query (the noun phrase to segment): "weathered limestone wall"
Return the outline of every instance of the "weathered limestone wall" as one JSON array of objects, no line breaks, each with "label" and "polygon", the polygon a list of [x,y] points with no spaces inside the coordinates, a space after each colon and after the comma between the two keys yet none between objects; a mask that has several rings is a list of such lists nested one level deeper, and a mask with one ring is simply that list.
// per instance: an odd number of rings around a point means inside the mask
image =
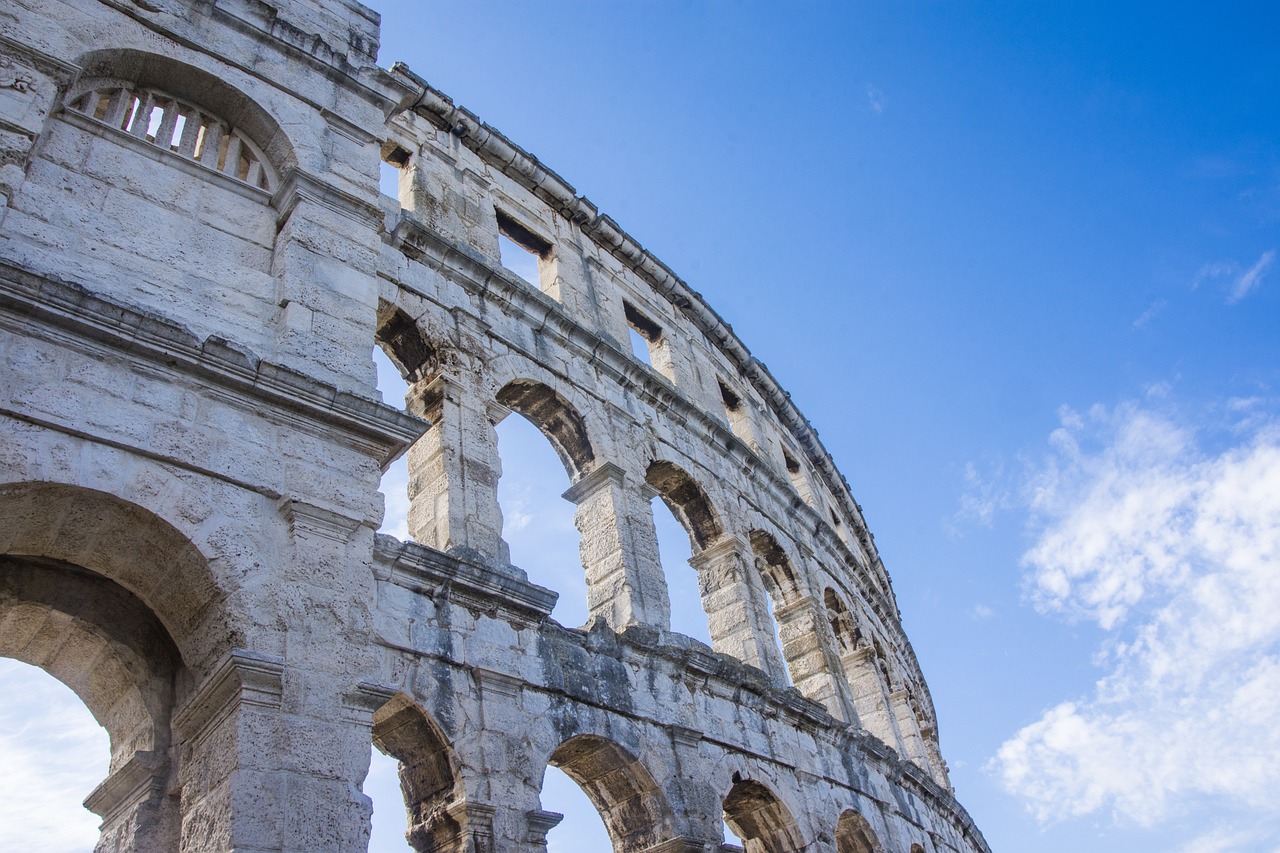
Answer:
[{"label": "weathered limestone wall", "polygon": [[[545,766],[558,765],[589,793],[620,851],[718,851],[722,814],[753,850],[986,851],[985,842],[950,792],[930,698],[860,509],[802,414],[703,299],[545,166],[401,66],[377,67],[377,13],[340,0],[14,0],[0,19],[0,654],[40,665],[76,690],[112,736],[111,774],[86,803],[104,819],[100,850],[364,851],[370,804],[360,791],[372,743],[399,759],[414,850],[537,851],[558,819],[538,803]],[[509,415],[529,418],[561,456],[576,516],[591,622],[581,630],[549,619],[556,593],[530,584],[502,541],[495,425]],[[649,504],[658,495],[688,529],[714,649],[674,633]],[[410,460],[410,543],[374,535],[382,520],[379,473],[404,452]],[[378,401],[370,350],[380,344],[411,382],[405,413]],[[538,254],[540,285],[530,285],[500,265],[499,232]],[[401,169],[399,200],[378,193],[379,157]],[[650,365],[631,355],[630,328],[650,342]]]}]

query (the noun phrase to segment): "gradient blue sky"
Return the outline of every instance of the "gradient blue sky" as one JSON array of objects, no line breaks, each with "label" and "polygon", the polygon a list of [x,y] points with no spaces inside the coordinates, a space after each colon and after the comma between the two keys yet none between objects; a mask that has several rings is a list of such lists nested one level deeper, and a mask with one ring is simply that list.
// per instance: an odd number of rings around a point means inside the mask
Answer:
[{"label": "gradient blue sky", "polygon": [[[939,712],[942,745],[958,795],[996,851],[1239,853],[1280,850],[1280,302],[1280,11],[1275,4],[959,4],[675,2],[432,3],[384,0],[383,66],[400,60],[546,162],[705,295],[790,392],[818,429],[867,514]],[[576,582],[572,530],[540,513],[564,473],[513,425],[502,425],[504,507],[515,561],[565,594],[566,623]],[[550,838],[559,853],[599,851],[567,823]],[[678,543],[663,539],[663,561],[679,573]],[[544,807],[582,810],[558,793]],[[569,555],[539,566],[535,553]]]}]

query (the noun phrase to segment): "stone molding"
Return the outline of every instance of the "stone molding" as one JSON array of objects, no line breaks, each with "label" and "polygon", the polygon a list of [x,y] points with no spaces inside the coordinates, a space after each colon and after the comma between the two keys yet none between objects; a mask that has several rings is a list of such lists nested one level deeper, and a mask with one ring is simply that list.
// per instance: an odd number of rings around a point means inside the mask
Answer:
[{"label": "stone molding", "polygon": [[127,358],[138,358],[200,378],[238,397],[248,409],[261,410],[264,403],[277,417],[284,411],[332,434],[336,429],[361,447],[371,444],[379,449],[383,465],[395,458],[430,427],[429,423],[374,400],[354,395],[265,361],[213,337],[200,341],[183,327],[164,319],[138,312],[94,295],[82,286],[31,274],[0,260],[0,312],[29,330],[34,323],[103,345]]},{"label": "stone molding", "polygon": [[300,533],[310,534],[343,545],[349,542],[352,535],[365,523],[363,519],[358,519],[296,499],[282,498],[278,503],[279,511],[289,523],[290,534],[295,537]]},{"label": "stone molding", "polygon": [[173,717],[173,727],[188,740],[198,739],[214,724],[222,720],[242,705],[270,710],[279,710],[282,701],[284,662],[282,658],[234,648]]},{"label": "stone molding", "polygon": [[623,487],[626,479],[625,472],[618,466],[613,463],[605,462],[572,484],[562,495],[563,500],[576,504],[600,490],[610,486]]},{"label": "stone molding", "polygon": [[138,751],[125,764],[110,773],[84,800],[84,807],[100,817],[106,823],[125,811],[164,793],[169,766],[165,753],[154,751]]}]

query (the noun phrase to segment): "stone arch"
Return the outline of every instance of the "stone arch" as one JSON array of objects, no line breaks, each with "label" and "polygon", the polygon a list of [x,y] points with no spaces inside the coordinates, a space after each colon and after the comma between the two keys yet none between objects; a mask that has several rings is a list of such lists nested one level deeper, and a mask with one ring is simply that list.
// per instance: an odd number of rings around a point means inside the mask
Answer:
[{"label": "stone arch", "polygon": [[592,469],[595,463],[595,453],[588,435],[585,419],[564,397],[543,383],[528,379],[514,379],[503,386],[496,394],[496,402],[524,417],[536,426],[549,441],[564,466],[571,481],[576,480]]},{"label": "stone arch", "polygon": [[800,585],[791,561],[786,552],[771,533],[757,528],[749,531],[749,540],[757,562],[757,566],[770,594],[775,596],[780,607],[800,594]]},{"label": "stone arch", "polygon": [[201,552],[175,528],[146,509],[103,492],[56,483],[30,482],[0,484],[0,654],[36,665],[72,689],[107,730],[111,743],[110,775],[85,801],[86,806],[104,818],[98,849],[127,850],[176,849],[180,823],[180,797],[167,796],[174,774],[172,715],[176,703],[192,687],[183,660],[199,659],[203,649],[193,648],[191,637],[218,633],[207,624],[215,619],[233,644],[237,636],[233,624],[225,618],[224,599]]},{"label": "stone arch", "polygon": [[716,512],[702,487],[683,469],[671,462],[663,460],[655,460],[648,467],[645,474],[645,482],[656,491],[688,533],[695,555],[704,550],[721,536],[723,529]]},{"label": "stone arch", "polygon": [[778,796],[767,786],[757,781],[746,779],[735,773],[733,785],[723,802],[724,820],[738,837],[744,841],[746,853],[796,853],[806,846],[795,818]]},{"label": "stone arch", "polygon": [[464,800],[464,789],[456,756],[438,726],[412,699],[402,693],[396,695],[373,714],[372,740],[375,747],[399,762],[399,777],[408,819],[406,838],[414,850],[423,853],[465,850],[465,813],[460,807]]},{"label": "stone arch", "polygon": [[824,592],[824,604],[832,631],[839,647],[838,651],[843,655],[853,651],[866,645],[866,641],[859,626],[834,589],[827,587]]},{"label": "stone arch", "polygon": [[380,301],[377,317],[376,345],[380,346],[408,384],[429,378],[440,369],[440,354],[438,348],[427,339],[416,321],[402,309],[384,301]]},{"label": "stone arch", "polygon": [[111,742],[111,772],[117,771],[139,752],[161,757],[170,745],[170,719],[174,698],[175,678],[182,664],[174,642],[150,610],[129,591],[99,575],[68,564],[42,559],[5,556],[0,557],[0,655],[39,667],[73,690],[107,732]]},{"label": "stone arch", "polygon": [[599,736],[584,734],[567,739],[552,754],[548,763],[560,769],[581,788],[599,812],[613,841],[615,853],[639,853],[675,837],[673,813],[663,791],[643,764],[627,750],[610,740]]},{"label": "stone arch", "polygon": [[294,147],[280,124],[250,97],[218,76],[170,57],[132,49],[102,49],[83,54],[77,63],[82,70],[69,89],[65,101],[68,105],[105,81],[121,85],[156,89],[208,111],[244,136],[261,152],[278,181],[298,164]]},{"label": "stone arch", "polygon": [[[195,636],[216,636],[228,646],[243,645],[244,637],[226,605],[226,594],[215,577],[204,554],[173,525],[147,509],[107,493],[83,487],[47,482],[11,482],[0,486],[0,552],[78,566],[114,582],[145,603],[173,640],[187,666],[209,662],[208,657],[226,650],[195,648]],[[217,624],[218,630],[201,631],[202,626]]]},{"label": "stone arch", "polygon": [[[836,832],[837,853],[884,853],[884,849],[865,817],[855,810],[847,808],[839,817]],[[918,848],[913,847],[912,853]]]}]

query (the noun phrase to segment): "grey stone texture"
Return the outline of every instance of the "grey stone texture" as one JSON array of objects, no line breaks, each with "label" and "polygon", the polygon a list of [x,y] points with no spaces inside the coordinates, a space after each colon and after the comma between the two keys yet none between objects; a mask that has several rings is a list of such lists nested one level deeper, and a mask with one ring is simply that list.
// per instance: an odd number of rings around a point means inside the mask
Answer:
[{"label": "grey stone texture", "polygon": [[[8,0],[0,23],[0,653],[40,666],[70,686],[111,734],[111,773],[85,804],[103,818],[101,851],[365,851],[371,803],[361,791],[372,744],[399,760],[413,850],[537,852],[559,819],[538,801],[545,767],[559,766],[598,807],[617,851],[720,851],[722,815],[753,851],[987,851],[986,842],[951,793],[930,696],[901,624],[892,589],[856,502],[813,430],[765,368],[696,292],[536,158],[401,66],[377,67],[378,14],[346,0]],[[495,424],[514,413],[535,423],[565,463],[592,617],[583,629],[549,619],[557,593],[530,583],[503,543]],[[658,496],[688,530],[713,647],[674,633],[649,501]],[[411,543],[376,534],[382,520],[381,471],[408,453]],[[380,402],[370,353],[381,345],[410,382],[405,412]],[[540,283],[530,285],[500,264],[500,232],[537,254]],[[378,192],[379,161],[399,169],[399,199]],[[649,342],[651,365],[631,355],[630,328]]]}]

